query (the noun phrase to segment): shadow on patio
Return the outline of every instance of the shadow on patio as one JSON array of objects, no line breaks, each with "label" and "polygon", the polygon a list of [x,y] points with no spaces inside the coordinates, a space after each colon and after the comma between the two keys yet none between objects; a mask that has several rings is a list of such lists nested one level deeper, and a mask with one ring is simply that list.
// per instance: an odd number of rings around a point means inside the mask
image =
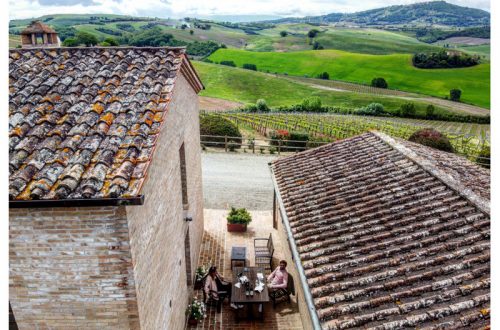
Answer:
[{"label": "shadow on patio", "polygon": [[[199,265],[205,265],[212,264],[217,266],[219,272],[227,280],[232,280],[231,261],[231,246],[247,246],[247,266],[255,266],[254,260],[253,239],[259,237],[268,237],[272,232],[275,249],[272,267],[276,267],[283,256],[283,242],[280,241],[276,230],[272,228],[272,211],[250,211],[253,219],[245,233],[228,233],[226,227],[227,210],[214,210],[206,209],[204,213],[205,219],[205,227],[200,256]],[[296,296],[292,296],[292,303],[283,302],[279,304],[274,309],[271,302],[264,305],[264,321],[257,320],[251,321],[243,319],[237,322],[235,318],[235,312],[230,307],[226,299],[223,305],[221,313],[216,313],[216,307],[207,307],[207,317],[196,326],[186,328],[191,329],[222,329],[226,330],[237,329],[285,329],[290,330],[303,329],[296,301]],[[194,292],[194,296],[203,301],[203,294],[201,290]],[[293,260],[287,260],[290,267]],[[297,279],[295,285],[298,286]],[[268,270],[265,275],[269,274]]]}]

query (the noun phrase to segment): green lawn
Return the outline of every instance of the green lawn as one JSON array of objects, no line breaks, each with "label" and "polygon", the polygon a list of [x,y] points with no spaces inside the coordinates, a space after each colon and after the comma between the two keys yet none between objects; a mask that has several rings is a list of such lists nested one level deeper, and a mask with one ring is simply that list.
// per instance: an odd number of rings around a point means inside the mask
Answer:
[{"label": "green lawn", "polygon": [[[247,103],[254,103],[259,99],[265,99],[270,106],[291,105],[301,103],[303,99],[314,96],[320,97],[324,105],[335,106],[354,109],[362,107],[374,102],[381,103],[389,111],[398,109],[405,100],[387,96],[379,96],[349,92],[338,92],[318,89],[280,77],[269,74],[242,69],[196,61],[192,61],[206,88],[200,95]],[[414,102],[419,113],[424,113],[427,103]],[[447,112],[441,108],[436,107],[437,111]]]},{"label": "green lawn", "polygon": [[485,63],[470,68],[450,69],[417,69],[411,65],[411,54],[373,55],[353,53],[335,50],[309,51],[284,53],[268,52],[254,52],[232,49],[221,49],[209,56],[212,61],[232,60],[240,67],[245,63],[256,64],[259,71],[286,73],[290,75],[302,76],[306,75],[313,77],[324,71],[328,72],[332,79],[368,84],[376,77],[384,77],[388,83],[390,88],[442,97],[449,94],[449,89],[458,88],[462,90],[462,101],[486,108],[490,108],[490,63]]}]

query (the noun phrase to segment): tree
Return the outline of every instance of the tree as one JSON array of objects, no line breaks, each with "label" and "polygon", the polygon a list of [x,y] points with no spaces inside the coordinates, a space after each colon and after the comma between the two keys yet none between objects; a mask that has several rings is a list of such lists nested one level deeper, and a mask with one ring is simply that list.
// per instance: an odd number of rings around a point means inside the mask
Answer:
[{"label": "tree", "polygon": [[219,64],[233,67],[236,67],[236,63],[235,65],[234,61],[228,60],[230,61],[226,60],[223,60],[222,62],[221,60]]},{"label": "tree", "polygon": [[117,40],[111,37],[106,37],[108,38],[105,38],[103,42],[101,44],[102,46],[104,42],[105,44],[106,42],[107,46],[119,46],[119,44]]},{"label": "tree", "polygon": [[193,29],[192,31],[191,29],[189,33],[191,34],[189,35],[191,35],[195,34],[194,33]]},{"label": "tree", "polygon": [[422,129],[415,132],[409,137],[409,141],[417,143],[440,150],[448,152],[453,152],[454,150],[452,145],[447,137],[436,130],[431,128],[425,128],[427,129]]},{"label": "tree", "polygon": [[322,103],[320,98],[318,97],[310,97],[312,98],[307,98],[303,100],[301,104],[302,108],[303,111],[308,112],[320,112],[322,107]]},{"label": "tree", "polygon": [[286,37],[288,34],[288,32],[286,31],[281,31],[280,34],[281,37]]},{"label": "tree", "polygon": [[263,99],[258,99],[256,103],[256,107],[257,111],[262,112],[268,112],[270,110],[265,100]]},{"label": "tree", "polygon": [[426,118],[428,119],[432,119],[434,117],[435,107],[431,104],[427,106],[426,111]]},{"label": "tree", "polygon": [[315,41],[313,44],[313,50],[321,50],[325,48],[319,43],[319,42]]},{"label": "tree", "polygon": [[385,79],[380,77],[378,78],[373,78],[371,82],[371,86],[381,88],[388,88],[388,85]]},{"label": "tree", "polygon": [[245,69],[256,71],[257,71],[257,66],[254,64],[250,64],[246,63],[241,66]]},{"label": "tree", "polygon": [[460,99],[462,91],[459,89],[451,89],[450,92],[450,100],[458,102]]},{"label": "tree", "polygon": [[65,47],[75,47],[79,45],[78,40],[76,38],[72,37],[69,37],[65,39],[62,44]]},{"label": "tree", "polygon": [[329,75],[328,72],[322,72],[324,73],[319,73],[321,74],[317,75],[317,78],[327,80],[329,79]]},{"label": "tree", "polygon": [[99,44],[98,43],[98,39],[93,34],[81,31],[79,31],[78,33],[77,31],[76,37],[78,44],[83,44],[88,47]]},{"label": "tree", "polygon": [[414,117],[416,113],[415,105],[412,103],[403,103],[400,108],[400,112],[403,117]]},{"label": "tree", "polygon": [[184,30],[189,26],[186,24],[182,24],[181,27],[182,30]]},{"label": "tree", "polygon": [[312,39],[313,38],[317,37],[315,36],[320,32],[316,29],[312,29],[308,32],[307,36]]}]

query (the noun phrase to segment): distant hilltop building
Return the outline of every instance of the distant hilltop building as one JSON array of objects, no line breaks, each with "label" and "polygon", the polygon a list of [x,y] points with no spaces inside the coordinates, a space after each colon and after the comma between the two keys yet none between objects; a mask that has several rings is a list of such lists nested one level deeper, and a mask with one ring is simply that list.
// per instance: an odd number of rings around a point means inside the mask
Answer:
[{"label": "distant hilltop building", "polygon": [[60,47],[60,40],[56,31],[39,21],[32,21],[30,25],[25,29],[21,33],[22,48],[48,47]]}]

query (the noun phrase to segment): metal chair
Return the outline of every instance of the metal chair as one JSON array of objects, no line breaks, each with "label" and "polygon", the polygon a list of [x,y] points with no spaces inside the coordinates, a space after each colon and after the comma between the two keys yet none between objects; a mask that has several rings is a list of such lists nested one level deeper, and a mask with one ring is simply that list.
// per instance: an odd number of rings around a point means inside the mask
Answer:
[{"label": "metal chair", "polygon": [[295,295],[295,290],[293,276],[288,273],[287,289],[282,288],[274,290],[269,293],[270,298],[273,302],[273,307],[275,307],[277,303],[287,300],[289,304],[291,301],[291,295]]},{"label": "metal chair", "polygon": [[264,269],[269,269],[271,272],[273,268],[272,265],[272,260],[274,252],[274,248],[272,238],[272,234],[270,234],[268,238],[255,238],[254,241],[255,265],[259,267],[260,266],[264,267]]},{"label": "metal chair", "polygon": [[[216,307],[218,313],[222,312],[221,311],[222,304],[224,300],[224,299],[229,298],[228,296],[228,292],[226,291],[218,291],[210,290],[208,296],[205,291],[205,287],[206,281],[208,274],[203,277],[202,282],[203,301],[207,307]],[[217,295],[219,299],[218,300],[214,299],[214,297],[213,293],[217,294]]]}]

